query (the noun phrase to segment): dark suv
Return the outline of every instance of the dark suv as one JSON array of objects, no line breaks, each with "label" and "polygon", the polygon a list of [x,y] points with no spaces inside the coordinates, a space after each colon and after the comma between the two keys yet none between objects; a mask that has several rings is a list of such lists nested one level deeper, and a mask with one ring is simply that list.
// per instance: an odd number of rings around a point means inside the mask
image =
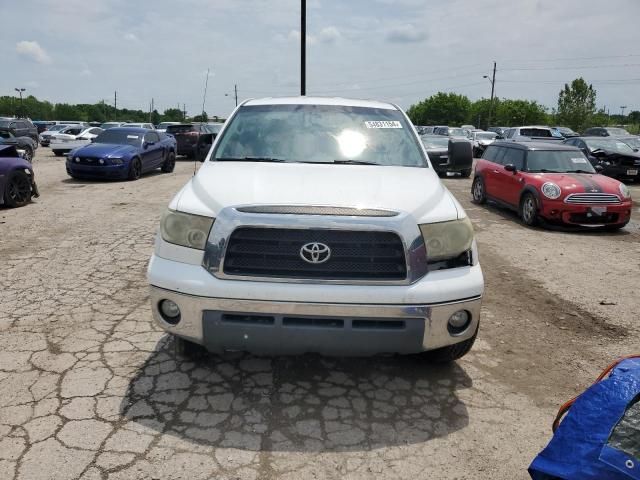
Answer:
[{"label": "dark suv", "polygon": [[34,140],[37,144],[39,137],[37,128],[31,121],[24,119],[6,119],[4,120],[0,120],[0,131],[10,132],[16,137],[28,137]]},{"label": "dark suv", "polygon": [[212,134],[215,134],[214,129],[205,123],[187,123],[189,124],[169,125],[166,130],[166,134],[171,135],[176,138],[177,146],[177,154],[189,157],[199,157],[204,144],[211,145],[211,140]]}]

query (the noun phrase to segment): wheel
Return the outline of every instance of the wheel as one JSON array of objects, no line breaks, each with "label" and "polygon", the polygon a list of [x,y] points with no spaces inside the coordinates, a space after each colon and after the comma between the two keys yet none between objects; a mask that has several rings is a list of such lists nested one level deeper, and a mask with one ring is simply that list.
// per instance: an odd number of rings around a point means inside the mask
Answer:
[{"label": "wheel", "polygon": [[128,178],[130,180],[137,180],[140,178],[142,169],[141,162],[139,158],[135,158],[131,161]]},{"label": "wheel", "polygon": [[206,349],[202,346],[186,339],[178,336],[173,336],[174,344],[174,349],[176,356],[180,356],[186,358],[194,358],[201,357],[206,355]]},{"label": "wheel", "polygon": [[472,337],[456,344],[429,351],[422,354],[427,361],[437,363],[448,363],[461,358],[469,352],[475,342],[478,331],[477,329]]},{"label": "wheel", "polygon": [[59,157],[63,156],[64,153],[61,151],[55,150],[52,152],[56,155],[55,156]]},{"label": "wheel", "polygon": [[529,193],[525,193],[521,200],[520,204],[519,213],[520,217],[525,225],[530,226],[534,226],[538,224],[538,208],[537,201],[533,194]]},{"label": "wheel", "polygon": [[33,149],[29,146],[24,146],[24,151],[23,158],[27,161],[31,163],[33,158]]},{"label": "wheel", "polygon": [[469,178],[471,174],[472,170],[473,169],[463,169],[465,170],[461,170],[460,173],[463,178]]},{"label": "wheel", "polygon": [[612,232],[617,231],[625,227],[628,223],[628,221],[623,223],[617,224],[608,225],[603,228],[605,229],[603,230]]},{"label": "wheel", "polygon": [[473,202],[477,204],[484,204],[486,201],[486,197],[484,183],[482,177],[476,176],[473,181],[472,188],[472,192]]},{"label": "wheel", "polygon": [[4,194],[4,203],[9,207],[20,207],[25,205],[30,202],[32,194],[31,178],[22,170],[15,170],[9,173]]},{"label": "wheel", "polygon": [[173,151],[169,151],[161,167],[161,171],[165,173],[170,173],[174,171],[176,159],[175,153]]},{"label": "wheel", "polygon": [[442,178],[446,178],[447,176],[447,172],[445,171],[437,171],[437,173],[438,177]]}]

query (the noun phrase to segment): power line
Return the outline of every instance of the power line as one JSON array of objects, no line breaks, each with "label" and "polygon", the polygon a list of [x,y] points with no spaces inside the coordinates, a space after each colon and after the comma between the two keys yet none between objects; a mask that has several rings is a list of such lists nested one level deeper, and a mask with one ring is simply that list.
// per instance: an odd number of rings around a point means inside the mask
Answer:
[{"label": "power line", "polygon": [[524,71],[547,70],[578,70],[582,69],[605,68],[635,67],[640,66],[640,62],[635,64],[629,64],[607,65],[587,65],[577,66],[555,67],[539,67],[517,68],[505,68],[501,69],[501,72],[510,71]]}]

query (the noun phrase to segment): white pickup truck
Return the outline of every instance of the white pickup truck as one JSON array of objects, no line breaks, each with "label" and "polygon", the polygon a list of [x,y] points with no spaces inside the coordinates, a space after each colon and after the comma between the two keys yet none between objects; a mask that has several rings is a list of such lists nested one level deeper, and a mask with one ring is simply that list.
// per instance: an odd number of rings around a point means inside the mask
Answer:
[{"label": "white pickup truck", "polygon": [[472,227],[462,207],[439,180],[412,124],[401,109],[389,103],[335,98],[294,97],[251,100],[239,105],[222,129],[198,173],[176,194],[162,218],[148,272],[152,313],[157,324],[175,337],[179,350],[187,354],[203,347],[212,352],[247,351],[262,354],[296,354],[312,352],[328,355],[414,354],[423,352],[433,361],[452,361],[469,352],[477,335],[484,284]]}]

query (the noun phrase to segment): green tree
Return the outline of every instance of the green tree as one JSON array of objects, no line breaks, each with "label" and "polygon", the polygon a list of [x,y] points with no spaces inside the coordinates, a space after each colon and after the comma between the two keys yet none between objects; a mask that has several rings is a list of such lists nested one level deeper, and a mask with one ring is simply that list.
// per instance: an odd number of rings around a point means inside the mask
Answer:
[{"label": "green tree", "polygon": [[463,124],[467,119],[471,107],[471,103],[467,96],[452,93],[437,92],[438,93],[412,106],[408,109],[407,114],[414,124],[419,125],[449,125],[453,126]]},{"label": "green tree", "polygon": [[589,126],[592,121],[592,117],[595,113],[596,109],[596,91],[591,84],[587,84],[583,78],[577,78],[571,82],[571,85],[565,84],[564,88],[560,91],[558,99],[558,121],[561,125],[569,127],[577,131],[581,131]]},{"label": "green tree", "polygon": [[63,104],[55,104],[54,115],[58,120],[86,120],[82,114],[81,110],[75,105]]},{"label": "green tree", "polygon": [[208,122],[208,115],[204,111],[201,115],[197,115],[193,117],[193,121],[196,122]]},{"label": "green tree", "polygon": [[493,109],[491,106],[491,100],[489,99],[483,98],[472,103],[469,112],[466,122],[474,125],[478,128],[485,129],[492,125],[488,125],[490,114],[492,111],[491,119],[492,117],[491,123],[495,126],[495,114],[497,106],[499,103],[499,98],[494,98],[493,105]]},{"label": "green tree", "polygon": [[160,123],[161,121],[161,117],[158,111],[154,109],[151,115],[151,123],[154,125],[156,125]]},{"label": "green tree", "polygon": [[174,108],[169,108],[164,111],[162,118],[163,121],[182,121],[183,119],[183,113],[180,109]]},{"label": "green tree", "polygon": [[530,124],[544,124],[547,120],[546,108],[535,101],[506,99],[502,99],[495,104],[492,124],[502,126],[520,126]]}]

